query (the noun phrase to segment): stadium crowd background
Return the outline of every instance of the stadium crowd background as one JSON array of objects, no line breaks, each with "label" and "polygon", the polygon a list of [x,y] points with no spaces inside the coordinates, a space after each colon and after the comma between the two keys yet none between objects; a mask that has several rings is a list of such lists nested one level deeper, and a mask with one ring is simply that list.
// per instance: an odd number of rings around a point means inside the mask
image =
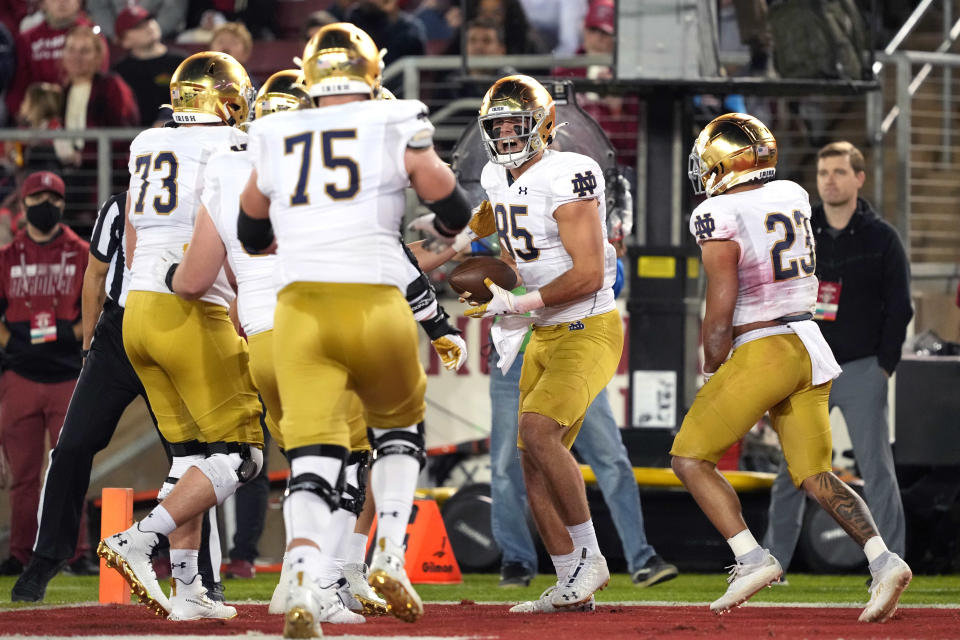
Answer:
[{"label": "stadium crowd background", "polygon": [[[21,179],[35,170],[50,170],[64,176],[68,203],[64,220],[83,237],[88,237],[106,181],[111,193],[125,188],[128,141],[142,128],[160,122],[170,74],[187,54],[208,49],[225,51],[245,65],[256,86],[278,69],[289,68],[313,31],[325,24],[346,19],[364,28],[386,52],[386,85],[400,97],[418,98],[430,106],[439,152],[447,160],[464,128],[475,126],[476,108],[489,82],[513,69],[539,77],[569,77],[600,82],[578,94],[581,106],[600,123],[617,151],[617,159],[634,188],[643,177],[643,130],[647,125],[642,97],[603,86],[601,81],[613,78],[612,56],[616,47],[616,6],[613,0],[302,0],[144,0],[138,5],[118,0],[11,0],[0,3],[0,121],[5,129],[32,131],[29,140],[0,139],[0,244],[5,244],[23,223],[18,196]],[[776,89],[777,71],[770,27],[755,20],[766,12],[766,0],[716,1],[720,58],[726,76],[770,80],[770,90],[728,95],[700,94],[686,100],[696,126],[682,139],[685,146],[701,126],[722,112],[745,111],[757,115],[777,133],[781,151],[779,171],[815,193],[815,151],[830,140],[845,139],[870,150],[863,97],[846,95],[782,96]],[[956,340],[958,324],[957,311],[944,301],[944,291],[956,286],[956,271],[929,284],[914,284],[932,294],[917,302],[917,325]],[[878,46],[891,40],[918,1],[885,3],[864,22]],[[908,255],[918,262],[952,263],[960,257],[955,238],[946,250],[939,245],[928,251],[922,241],[908,246]],[[44,139],[44,131],[116,129],[115,137],[88,137]],[[864,192],[893,202],[892,180],[880,183],[869,170]],[[450,69],[419,68],[418,60],[467,54]],[[405,95],[404,72],[389,72],[413,61],[418,95]],[[475,56],[508,56],[500,66],[473,66],[468,61]],[[892,224],[900,214],[893,206],[880,207]],[[581,55],[610,57],[609,64],[588,63]],[[872,159],[896,167],[897,159],[875,153]],[[10,513],[0,496],[0,528]],[[104,146],[110,174],[105,180],[101,172]],[[552,56],[564,64],[548,64],[543,56]],[[927,28],[926,36],[938,36],[938,27]],[[512,56],[531,56],[528,65]],[[873,3],[861,1],[863,12]]]}]

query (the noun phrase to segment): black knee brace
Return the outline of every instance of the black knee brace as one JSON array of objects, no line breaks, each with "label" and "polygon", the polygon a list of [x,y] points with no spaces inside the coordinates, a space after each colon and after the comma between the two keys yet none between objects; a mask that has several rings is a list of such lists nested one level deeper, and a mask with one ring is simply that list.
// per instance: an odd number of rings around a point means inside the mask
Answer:
[{"label": "black knee brace", "polygon": [[322,498],[334,512],[340,505],[340,496],[345,483],[345,468],[348,455],[348,450],[342,447],[331,445],[310,445],[287,450],[288,461],[292,463],[293,459],[304,456],[318,456],[334,458],[338,458],[343,461],[339,476],[334,486],[317,474],[308,473],[290,477],[284,494],[285,498],[297,491],[309,491]]},{"label": "black knee brace", "polygon": [[354,464],[358,464],[357,475],[357,480],[358,484],[355,486],[345,482],[343,492],[351,497],[345,498],[341,495],[339,507],[359,516],[362,511],[365,503],[367,479],[367,470],[370,464],[371,452],[368,450],[351,452],[346,466],[350,466]]},{"label": "black knee brace", "polygon": [[[371,465],[376,463],[380,458],[390,455],[406,455],[414,458],[418,461],[421,471],[424,467],[426,462],[425,442],[424,438],[423,423],[417,424],[417,433],[413,434],[399,429],[391,429],[379,438],[375,438],[373,429],[368,429],[368,438],[373,450],[373,457]],[[400,443],[405,442],[413,444],[415,448]]]}]

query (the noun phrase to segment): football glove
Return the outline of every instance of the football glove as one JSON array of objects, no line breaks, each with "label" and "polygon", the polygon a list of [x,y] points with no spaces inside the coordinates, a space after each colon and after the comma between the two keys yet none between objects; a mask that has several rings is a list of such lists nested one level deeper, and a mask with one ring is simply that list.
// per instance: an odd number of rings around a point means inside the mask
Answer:
[{"label": "football glove", "polygon": [[479,318],[503,315],[521,315],[544,306],[541,295],[538,290],[521,295],[516,295],[494,283],[489,278],[485,278],[484,283],[494,296],[489,302],[475,306],[463,313],[468,317]]},{"label": "football glove", "polygon": [[172,283],[173,275],[179,263],[182,259],[182,255],[172,250],[165,250],[157,260],[154,266],[154,274],[157,281],[173,293]]},{"label": "football glove", "polygon": [[464,250],[475,240],[497,233],[496,223],[493,208],[491,204],[488,200],[483,200],[472,212],[473,214],[467,227],[462,230],[457,236],[452,246],[457,252]]},{"label": "football glove", "polygon": [[452,371],[458,370],[464,363],[467,357],[467,349],[466,344],[462,337],[454,332],[440,337],[432,341],[433,346],[445,368]]},{"label": "football glove", "polygon": [[407,227],[407,231],[417,231],[425,236],[423,244],[423,248],[438,254],[450,247],[456,240],[456,235],[448,236],[441,233],[436,224],[436,214],[430,213],[415,218]]}]

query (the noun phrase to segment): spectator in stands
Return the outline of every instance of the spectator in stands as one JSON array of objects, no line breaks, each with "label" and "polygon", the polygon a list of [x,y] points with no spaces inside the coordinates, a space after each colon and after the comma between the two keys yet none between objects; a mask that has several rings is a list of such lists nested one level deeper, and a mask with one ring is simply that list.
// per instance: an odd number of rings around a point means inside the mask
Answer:
[{"label": "spectator in stands", "polygon": [[403,57],[421,55],[425,55],[426,39],[426,32],[421,22],[410,14],[400,10],[398,0],[361,0],[350,9],[347,20],[367,32],[378,46],[387,50],[383,62],[388,66],[393,62]]},{"label": "spectator in stands", "polygon": [[163,38],[173,37],[184,28],[188,4],[188,0],[138,0],[134,3],[129,0],[86,0],[86,8],[89,15],[101,28],[104,36],[119,43],[121,38],[116,26],[120,15],[134,7],[142,10],[155,17]]},{"label": "spectator in stands", "polygon": [[327,11],[317,11],[311,13],[304,24],[302,40],[307,41],[321,28],[326,25],[335,23],[340,21],[334,15]]},{"label": "spectator in stands", "polygon": [[[19,34],[16,38],[16,72],[12,86],[7,96],[8,114],[19,113],[19,106],[28,85],[35,82],[61,83],[63,71],[60,63],[67,34],[74,26],[81,25],[93,27],[93,24],[81,10],[81,0],[41,0],[44,20],[41,24]],[[104,45],[101,68],[105,71],[109,68],[108,54]]]},{"label": "spectator in stands", "polygon": [[521,4],[533,27],[537,32],[546,50],[550,50],[556,55],[572,55],[581,47],[581,38],[584,20],[588,7],[588,0],[566,0],[562,10],[558,10],[554,0],[520,0]]},{"label": "spectator in stands", "polygon": [[[883,220],[859,194],[865,180],[865,161],[861,152],[849,142],[833,142],[820,149],[817,158],[817,187],[822,203],[813,207],[810,222],[815,240],[816,270],[819,286],[815,318],[843,371],[833,382],[829,396],[829,408],[839,407],[845,420],[864,487],[865,500],[890,551],[902,556],[905,550],[905,515],[892,455],[888,417],[888,381],[900,360],[907,326],[912,316],[909,262],[895,228]],[[794,487],[784,462],[772,487],[768,529],[762,543],[786,570],[790,564],[799,536],[806,500],[804,492]]]},{"label": "spectator in stands", "polygon": [[[76,26],[68,34],[64,50],[63,65],[66,77],[64,108],[62,119],[66,129],[78,130],[107,127],[140,127],[140,115],[136,100],[131,89],[116,73],[99,71],[106,47],[102,39],[88,26]],[[94,176],[97,168],[97,143],[79,138],[69,142],[73,145],[72,153],[62,159],[65,165],[64,176],[68,185],[67,220],[75,224],[92,224],[98,205],[96,192],[92,185],[96,183]],[[128,145],[118,141],[113,144],[116,182],[121,183],[126,156],[123,152]]]},{"label": "spectator in stands", "polygon": [[449,41],[463,22],[459,4],[448,0],[423,0],[414,12],[414,16],[421,21],[424,26],[428,42],[433,41]]},{"label": "spectator in stands", "polygon": [[[501,67],[496,69],[473,67],[469,59],[474,56],[501,56],[506,54],[504,30],[500,23],[490,17],[480,16],[470,21],[466,26],[466,50],[468,62],[468,78],[461,77],[458,69],[449,79],[457,81],[457,86],[451,89],[449,100],[461,97],[483,98],[492,81],[504,76],[519,73],[516,69],[509,67]],[[475,118],[475,109],[471,109],[470,118]]]},{"label": "spectator in stands", "polygon": [[245,65],[251,56],[253,45],[253,39],[251,33],[243,23],[237,22],[226,22],[215,29],[209,46],[211,51],[217,51],[227,53],[237,60],[241,65]]},{"label": "spectator in stands", "polygon": [[[17,128],[39,130],[59,130],[63,128],[62,120],[63,98],[62,88],[58,85],[47,83],[34,83],[29,85],[21,105],[17,120]],[[72,148],[70,142],[66,140],[50,141],[38,140],[30,142],[19,142],[8,144],[7,148],[16,166],[28,173],[45,170],[59,173],[62,168],[58,153],[70,154]]]},{"label": "spectator in stands", "polygon": [[175,40],[177,44],[195,44],[208,45],[213,37],[213,33],[218,27],[227,22],[223,14],[215,10],[211,9],[200,14],[198,21],[194,27],[178,34]]},{"label": "spectator in stands", "polygon": [[[579,95],[578,101],[585,111],[595,118],[607,134],[617,151],[617,163],[633,167],[636,163],[639,109],[639,100],[633,95],[614,95],[600,96],[593,92]],[[591,4],[584,22],[583,37],[583,48],[577,53],[612,55],[615,44],[615,10],[613,0],[594,0]],[[611,67],[605,65],[571,69],[559,68],[554,70],[554,75],[564,77],[586,77],[592,79],[609,79],[613,76]]]},{"label": "spectator in stands", "polygon": [[65,182],[51,172],[38,172],[27,176],[21,190],[21,202],[26,212],[27,224],[0,253],[0,308],[4,314],[0,329],[3,371],[0,381],[0,445],[9,465],[12,482],[10,489],[11,510],[10,557],[0,565],[0,575],[18,575],[30,560],[37,527],[37,511],[40,495],[40,478],[45,456],[45,438],[56,442],[81,365],[81,289],[88,256],[88,245],[60,221],[64,208]]},{"label": "spectator in stands", "polygon": [[[538,35],[532,28],[520,0],[467,0],[465,21],[467,23],[478,17],[490,18],[500,24],[504,32],[506,49],[508,54],[529,54],[542,52],[543,48]],[[448,53],[453,54],[459,54],[461,50],[459,30],[452,40]]]},{"label": "spectator in stands", "polygon": [[116,20],[115,29],[117,42],[130,54],[115,65],[114,70],[131,88],[137,101],[141,126],[150,127],[157,121],[160,106],[170,102],[169,82],[173,72],[185,58],[183,54],[170,51],[161,41],[161,30],[157,19],[145,9],[137,5],[131,5],[121,11]]},{"label": "spectator in stands", "polygon": [[767,0],[732,0],[735,6],[738,26],[741,42],[750,48],[750,59],[749,72],[753,75],[769,76],[773,75],[773,62],[772,58],[773,38],[768,16],[768,5]]},{"label": "spectator in stands", "polygon": [[[190,0],[187,17],[187,25],[193,27],[200,25],[205,22],[205,17],[214,14],[219,16],[218,21],[227,22],[241,22],[253,35],[256,40],[272,40],[276,38],[276,0],[245,0],[241,1],[233,0]],[[208,25],[204,28],[213,29],[216,25]]]}]

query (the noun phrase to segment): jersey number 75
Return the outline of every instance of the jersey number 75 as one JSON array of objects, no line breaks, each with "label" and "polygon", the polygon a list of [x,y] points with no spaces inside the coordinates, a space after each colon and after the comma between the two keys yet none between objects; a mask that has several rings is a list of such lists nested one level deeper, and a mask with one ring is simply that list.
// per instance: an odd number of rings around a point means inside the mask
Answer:
[{"label": "jersey number 75", "polygon": [[[345,200],[353,198],[360,189],[360,175],[358,165],[352,157],[334,155],[333,146],[335,140],[355,140],[357,136],[355,128],[347,130],[331,130],[320,132],[321,157],[324,167],[332,170],[343,169],[347,170],[347,184],[342,187],[332,182],[324,184],[325,193],[333,200]],[[309,131],[284,138],[284,155],[296,154],[299,146],[300,166],[295,190],[290,196],[290,206],[310,204],[308,185],[310,172],[314,131]]]}]

